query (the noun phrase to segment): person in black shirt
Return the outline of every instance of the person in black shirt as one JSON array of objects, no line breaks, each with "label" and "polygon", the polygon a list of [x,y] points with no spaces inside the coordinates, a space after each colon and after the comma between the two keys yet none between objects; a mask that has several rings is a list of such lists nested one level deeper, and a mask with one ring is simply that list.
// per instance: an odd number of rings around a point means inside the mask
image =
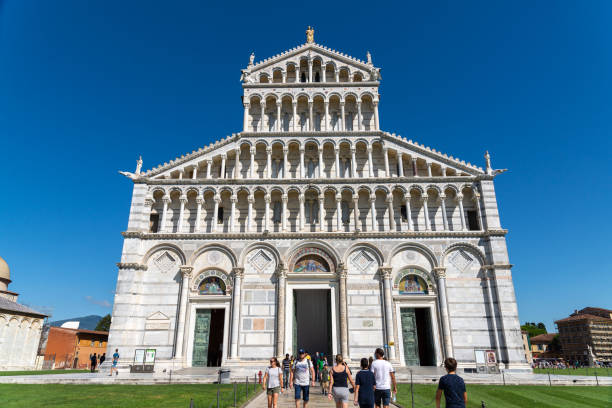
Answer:
[{"label": "person in black shirt", "polygon": [[465,384],[462,378],[456,374],[457,362],[454,358],[448,358],[444,360],[444,365],[448,373],[448,374],[440,378],[438,388],[436,394],[436,408],[440,408],[440,404],[442,393],[444,393],[446,404],[446,408],[465,408],[467,403],[467,394]]},{"label": "person in black shirt", "polygon": [[354,405],[358,404],[360,408],[373,408],[375,397],[374,393],[375,381],[375,376],[369,369],[370,362],[366,358],[362,358],[360,363],[361,369],[356,376],[354,398]]}]

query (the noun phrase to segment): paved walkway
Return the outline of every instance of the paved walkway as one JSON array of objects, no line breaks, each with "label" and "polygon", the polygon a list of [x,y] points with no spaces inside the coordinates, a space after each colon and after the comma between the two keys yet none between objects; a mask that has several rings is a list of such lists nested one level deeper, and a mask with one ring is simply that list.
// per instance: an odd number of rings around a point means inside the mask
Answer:
[{"label": "paved walkway", "polygon": [[[311,387],[311,391],[308,405],[306,406],[309,408],[335,408],[335,403],[328,400],[327,396],[321,394],[319,385],[315,387]],[[295,408],[294,390],[290,389],[279,396],[278,408]],[[245,408],[267,408],[267,397],[264,392],[248,404]],[[302,408],[302,404],[300,404],[300,408]]]}]

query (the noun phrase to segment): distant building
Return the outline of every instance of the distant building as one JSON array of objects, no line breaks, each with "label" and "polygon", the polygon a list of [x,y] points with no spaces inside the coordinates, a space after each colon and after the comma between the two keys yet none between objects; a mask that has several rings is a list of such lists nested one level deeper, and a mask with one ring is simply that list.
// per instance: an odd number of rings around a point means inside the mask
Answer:
[{"label": "distant building", "polygon": [[8,286],[11,282],[9,265],[0,257],[0,370],[27,370],[35,368],[37,352],[44,320],[47,316],[18,303],[17,302],[18,294],[8,290]]},{"label": "distant building", "polygon": [[543,354],[550,350],[550,345],[557,333],[548,333],[546,334],[541,334],[530,338],[531,347],[531,351],[534,358],[543,357]]},{"label": "distant building", "polygon": [[90,363],[90,355],[94,353],[98,355],[105,353],[108,339],[108,332],[58,327],[50,327],[47,342],[45,353],[45,362],[53,361],[49,368],[63,369],[70,368],[88,368]]},{"label": "distant building", "polygon": [[588,307],[578,311],[576,311],[566,318],[555,322],[558,328],[564,358],[570,361],[578,361],[584,364],[592,364],[592,360],[607,362],[612,362],[612,310]]}]

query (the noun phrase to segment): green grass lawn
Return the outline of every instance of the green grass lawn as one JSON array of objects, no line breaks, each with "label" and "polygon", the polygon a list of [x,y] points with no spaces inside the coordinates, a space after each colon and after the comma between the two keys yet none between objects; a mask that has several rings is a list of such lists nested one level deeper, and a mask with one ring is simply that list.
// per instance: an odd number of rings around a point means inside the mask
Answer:
[{"label": "green grass lawn", "polygon": [[[488,408],[517,408],[521,407],[554,408],[612,408],[612,387],[568,386],[507,386],[485,385],[467,385],[468,401],[467,408],[480,408],[483,400]],[[435,407],[435,393],[438,385],[419,385],[414,385],[414,394],[415,408]],[[411,408],[410,384],[400,384],[396,401],[405,408]],[[444,407],[444,397],[442,397],[442,407]]]},{"label": "green grass lawn", "polygon": [[[0,404],[1,408],[41,407],[48,408],[59,407],[66,408],[97,407],[146,408],[153,407],[174,408],[188,408],[192,397],[196,408],[216,408],[217,388],[216,384],[168,385],[74,385],[52,384],[37,385],[23,384],[0,384]],[[220,385],[220,407],[232,407],[234,402],[234,385]],[[239,406],[246,401],[246,390],[244,384],[237,384],[237,405]],[[249,400],[253,393],[253,384],[249,388]],[[257,387],[257,393],[262,389]]]},{"label": "green grass lawn", "polygon": [[10,376],[33,375],[44,375],[63,374],[82,373],[89,372],[89,370],[33,370],[28,371],[0,371],[0,376]]},{"label": "green grass lawn", "polygon": [[550,372],[550,374],[561,375],[574,375],[595,376],[596,373],[598,377],[599,376],[612,376],[612,368],[594,368],[580,367],[582,368],[572,369],[571,368],[565,369],[543,369],[535,368],[533,373],[544,374]]}]

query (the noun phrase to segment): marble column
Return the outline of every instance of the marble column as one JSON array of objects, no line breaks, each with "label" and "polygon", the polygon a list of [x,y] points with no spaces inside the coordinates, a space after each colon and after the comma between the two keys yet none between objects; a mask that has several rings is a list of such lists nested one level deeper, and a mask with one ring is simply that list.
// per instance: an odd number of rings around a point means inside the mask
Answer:
[{"label": "marble column", "polygon": [[323,231],[324,229],[324,218],[325,214],[324,213],[324,195],[320,194],[318,198],[319,210],[318,219],[319,217],[319,231]]},{"label": "marble column", "polygon": [[357,233],[360,229],[359,228],[359,223],[358,204],[358,195],[356,194],[354,195],[353,196],[353,206],[354,212],[353,210],[354,222],[354,229]]},{"label": "marble column", "polygon": [[389,161],[388,154],[389,149],[385,147],[383,147],[384,164],[385,168],[385,177],[390,177]]},{"label": "marble column", "polygon": [[348,340],[347,304],[347,290],[346,286],[347,276],[347,271],[343,264],[340,264],[338,268],[339,286],[339,303],[340,331],[341,353],[345,359],[350,359],[349,355]]},{"label": "marble column", "polygon": [[212,161],[211,159],[207,159],[206,161],[205,159],[206,167],[206,179],[210,179],[211,177],[211,173]]},{"label": "marble column", "polygon": [[283,232],[287,230],[287,218],[286,214],[287,210],[288,197],[287,194],[283,193],[281,197],[282,199],[281,219],[282,225],[282,230]]},{"label": "marble column", "polygon": [[448,231],[449,227],[448,226],[448,222],[446,210],[445,199],[446,199],[445,195],[440,195],[441,213],[442,211],[443,225],[444,231]]},{"label": "marble column", "polygon": [[336,219],[337,223],[336,227],[337,231],[341,231],[342,227],[342,217],[341,198],[341,194],[337,194],[336,197]]},{"label": "marble column", "polygon": [[239,324],[241,308],[241,282],[244,275],[244,268],[233,268],[232,272],[234,279],[234,285],[232,293],[232,311],[231,315],[232,319],[231,326],[231,334],[230,357],[232,359],[238,359],[239,328]]},{"label": "marble column", "polygon": [[159,229],[160,232],[167,232],[168,230],[168,225],[167,227],[168,222],[167,217],[168,209],[168,205],[171,201],[169,196],[165,194],[162,198],[163,205],[162,212],[161,226]]},{"label": "marble column", "polygon": [[414,177],[418,177],[418,171],[417,158],[413,157],[412,160],[413,175]]},{"label": "marble column", "polygon": [[298,231],[302,231],[304,229],[305,225],[305,198],[304,194],[300,192],[299,197],[299,220]]},{"label": "marble column", "polygon": [[201,224],[202,210],[202,206],[205,202],[203,197],[199,195],[196,199],[196,215],[195,228],[195,232],[197,233],[201,232]]},{"label": "marble column", "polygon": [[264,199],[265,203],[264,220],[264,231],[269,231],[269,217],[271,197],[269,193],[266,193]]},{"label": "marble column", "polygon": [[373,103],[374,111],[374,124],[375,130],[379,130],[379,120],[378,105],[378,101],[374,101]]},{"label": "marble column", "polygon": [[289,172],[288,153],[288,149],[287,147],[283,147],[283,164],[282,168],[283,176],[284,180],[289,178]]},{"label": "marble column", "polygon": [[407,193],[404,197],[405,201],[406,209],[407,216],[408,230],[413,230],[412,220],[411,215],[411,197],[410,193]]},{"label": "marble column", "polygon": [[328,130],[329,114],[329,103],[330,102],[326,101],[324,103],[324,109],[325,107],[324,114],[324,122],[323,120],[324,126],[324,130],[326,131]]},{"label": "marble column", "polygon": [[187,198],[183,193],[179,198],[180,203],[179,216],[177,229],[176,233],[182,233],[184,229],[184,214],[185,206],[187,202]]},{"label": "marble column", "polygon": [[255,164],[255,159],[256,149],[255,147],[251,147],[250,150],[250,163],[249,174],[249,178],[254,178],[255,172],[255,168],[254,170]]},{"label": "marble column", "polygon": [[374,177],[374,168],[372,158],[372,146],[368,144],[367,149],[368,156],[369,176],[370,178]]},{"label": "marble column", "polygon": [[319,147],[318,150],[318,172],[319,178],[323,178],[324,176],[324,172],[323,153],[323,147]]},{"label": "marble column", "polygon": [[277,158],[275,161],[276,165],[277,173],[275,178],[280,179],[282,178],[281,171],[281,159]]},{"label": "marble column", "polygon": [[229,229],[230,233],[235,232],[236,218],[235,213],[236,215],[236,207],[237,197],[234,193],[230,198],[231,204],[230,221],[230,225]]},{"label": "marble column", "polygon": [[404,177],[403,164],[403,153],[398,151],[397,153],[398,161],[398,173],[399,177]]},{"label": "marble column", "polygon": [[272,161],[271,163],[272,148],[270,147],[269,146],[266,150],[267,155],[266,170],[266,177],[269,179],[273,178],[272,177]]},{"label": "marble column", "polygon": [[473,197],[473,200],[476,208],[477,214],[477,218],[479,229],[481,231],[485,229],[483,224],[483,220],[481,212],[480,201],[480,195],[479,193],[475,193]]},{"label": "marble column", "polygon": [[375,206],[376,196],[375,194],[371,194],[369,198],[371,209],[371,231],[376,231],[376,224],[377,220],[376,217],[376,208]]},{"label": "marble column", "polygon": [[390,231],[395,231],[395,222],[394,215],[393,200],[393,196],[391,192],[386,198],[386,201],[388,209],[389,225]]},{"label": "marble column", "polygon": [[193,168],[192,177],[193,180],[197,179],[197,175],[198,167],[196,164]]},{"label": "marble column", "polygon": [[358,130],[361,131],[362,129],[362,116],[361,105],[361,101],[359,101],[357,102],[358,114]]},{"label": "marble column", "polygon": [[351,146],[350,152],[351,150],[351,167],[350,165],[351,172],[351,176],[352,178],[356,178],[357,176],[356,169],[357,165],[356,158],[356,148],[352,147]]},{"label": "marble column", "polygon": [[341,131],[345,131],[346,124],[345,119],[345,102],[343,101],[340,102],[341,112],[341,125],[340,129]]},{"label": "marble column", "polygon": [[313,131],[315,130],[313,114],[313,102],[311,101],[308,102],[309,112],[309,120],[308,129],[309,131]]},{"label": "marble column", "polygon": [[466,230],[466,223],[464,211],[463,202],[463,196],[462,194],[458,194],[456,198],[459,208],[461,223],[461,230],[464,231]]},{"label": "marble column", "polygon": [[445,177],[446,175],[446,166],[441,166],[441,177]]},{"label": "marble column", "polygon": [[300,178],[304,179],[305,178],[306,178],[304,163],[304,155],[305,151],[303,147],[300,146],[299,150],[300,156],[300,168],[299,170]]},{"label": "marble column", "polygon": [[297,102],[294,101],[292,104],[293,119],[292,128],[293,132],[297,131]]},{"label": "marble column", "polygon": [[426,162],[427,167],[427,171],[428,177],[432,177],[432,163],[430,162]]},{"label": "marble column", "polygon": [[312,80],[312,59],[310,58],[308,58],[308,82],[310,83],[314,82]]},{"label": "marble column", "polygon": [[222,162],[221,160],[221,165],[219,178],[226,178],[225,171],[226,173],[226,162],[227,156],[226,154],[222,154],[221,156]]},{"label": "marble column", "polygon": [[433,272],[438,284],[438,299],[440,310],[443,336],[443,340],[446,358],[450,357],[454,357],[454,354],[452,340],[450,327],[450,323],[446,290],[446,268],[442,267],[436,267]]},{"label": "marble column", "polygon": [[241,152],[240,148],[236,148],[238,149],[235,149],[235,158],[234,177],[235,179],[239,179],[241,178],[240,169],[240,152]]},{"label": "marble column", "polygon": [[259,126],[259,131],[262,132],[264,131],[265,111],[265,105],[266,107],[265,101],[261,100],[260,102],[260,106],[261,116]]},{"label": "marble column", "polygon": [[179,319],[177,327],[177,332],[175,350],[175,359],[183,359],[184,342],[185,328],[185,324],[187,312],[187,303],[189,295],[189,285],[191,274],[193,270],[193,267],[187,266],[180,266],[181,275],[182,275],[178,315]]},{"label": "marble column", "polygon": [[340,162],[339,155],[340,148],[338,147],[334,147],[335,157],[335,164],[336,178],[341,178]]},{"label": "marble column", "polygon": [[392,298],[392,285],[391,283],[392,267],[382,267],[378,269],[383,281],[384,297],[385,326],[386,338],[386,342],[389,346],[388,350],[389,352],[389,360],[395,360],[395,349],[394,328],[393,321]]},{"label": "marble column", "polygon": [[214,207],[212,223],[211,229],[213,233],[217,231],[218,215],[219,205],[221,201],[221,199],[219,195],[215,195],[214,198]]},{"label": "marble column", "polygon": [[277,101],[276,105],[277,109],[277,118],[276,129],[279,133],[282,129],[281,118],[281,101]]},{"label": "marble column", "polygon": [[253,208],[254,198],[253,194],[250,193],[247,198],[248,203],[247,224],[247,229],[246,227],[247,232],[251,232],[253,229]]},{"label": "marble column", "polygon": [[276,354],[280,359],[285,352],[285,318],[286,310],[285,312],[286,294],[286,281],[287,269],[282,263],[277,266],[276,272],[277,278],[277,317],[276,321],[277,325],[276,329],[277,335]]},{"label": "marble column", "polygon": [[427,194],[422,196],[423,204],[424,219],[425,225],[425,230],[428,231],[431,229],[428,211],[428,198]]},{"label": "marble column", "polygon": [[246,133],[248,130],[248,113],[250,105],[250,103],[246,102],[247,103],[243,103],[244,108],[243,125],[243,129]]}]

